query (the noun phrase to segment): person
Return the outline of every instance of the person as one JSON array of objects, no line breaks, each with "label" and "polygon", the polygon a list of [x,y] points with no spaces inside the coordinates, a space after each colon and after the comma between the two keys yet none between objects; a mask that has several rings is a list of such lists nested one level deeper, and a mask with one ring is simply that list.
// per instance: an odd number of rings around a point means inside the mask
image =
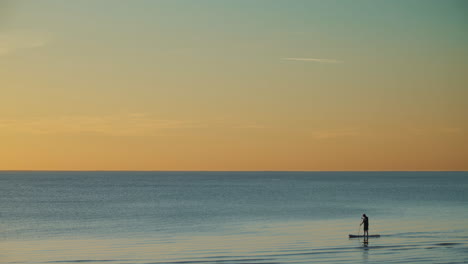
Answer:
[{"label": "person", "polygon": [[363,230],[364,228],[364,236],[369,236],[368,232],[369,226],[369,220],[367,216],[365,215],[367,214],[363,214],[361,220],[362,218],[361,224],[360,222],[360,226],[363,225],[364,225]]}]

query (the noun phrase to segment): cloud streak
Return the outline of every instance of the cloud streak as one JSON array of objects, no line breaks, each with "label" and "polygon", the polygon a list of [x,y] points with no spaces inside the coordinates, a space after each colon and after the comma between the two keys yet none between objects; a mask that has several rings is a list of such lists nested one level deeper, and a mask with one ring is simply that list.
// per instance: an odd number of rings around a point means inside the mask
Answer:
[{"label": "cloud streak", "polygon": [[55,117],[22,120],[6,119],[0,120],[0,130],[4,132],[40,135],[65,134],[69,135],[80,134],[89,134],[111,136],[153,136],[162,135],[164,131],[195,127],[199,126],[196,122],[179,120],[174,120],[158,119],[148,115],[136,113],[136,114],[113,115],[101,116],[82,116],[84,115]]},{"label": "cloud streak", "polygon": [[77,115],[46,117],[30,119],[0,119],[0,134],[6,134],[49,135],[81,135],[85,134],[89,135],[112,136],[159,136],[178,135],[183,131],[190,129],[215,129],[219,128],[242,129],[261,129],[266,128],[262,125],[254,122],[237,122],[230,120],[215,121],[211,120],[198,121],[188,120],[161,119],[149,114],[143,113],[128,113],[126,114],[104,115]]},{"label": "cloud streak", "polygon": [[285,57],[287,58],[283,58],[283,60],[296,61],[310,62],[325,63],[344,63],[344,61],[334,59],[330,59],[312,58],[308,58],[290,57]]},{"label": "cloud streak", "polygon": [[0,34],[0,56],[4,56],[18,52],[22,50],[32,49],[42,47],[46,45],[49,40],[45,36],[33,33],[20,33],[17,32],[13,33],[6,33]]},{"label": "cloud streak", "polygon": [[312,132],[312,136],[316,139],[332,139],[346,137],[352,137],[360,135],[360,133],[358,129],[354,128],[349,128],[345,129],[340,129],[326,130],[316,131]]},{"label": "cloud streak", "polygon": [[454,136],[461,135],[465,132],[462,128],[456,127],[439,127],[435,128],[413,127],[412,128],[408,128],[408,130],[409,134],[417,136],[431,135],[435,135]]}]

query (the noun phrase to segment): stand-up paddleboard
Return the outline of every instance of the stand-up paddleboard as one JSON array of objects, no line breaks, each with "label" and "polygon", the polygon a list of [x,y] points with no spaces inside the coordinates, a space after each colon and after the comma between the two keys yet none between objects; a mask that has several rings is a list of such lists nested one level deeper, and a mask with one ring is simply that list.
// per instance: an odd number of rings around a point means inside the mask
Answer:
[{"label": "stand-up paddleboard", "polygon": [[375,235],[370,235],[366,236],[362,235],[355,235],[349,234],[349,238],[366,238],[368,237],[373,238],[377,238],[381,236],[377,234]]}]

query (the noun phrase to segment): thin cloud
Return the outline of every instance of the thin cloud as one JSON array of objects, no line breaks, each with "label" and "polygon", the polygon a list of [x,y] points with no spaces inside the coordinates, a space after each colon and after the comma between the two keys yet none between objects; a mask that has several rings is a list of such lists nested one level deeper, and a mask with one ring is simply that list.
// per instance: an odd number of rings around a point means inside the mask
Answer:
[{"label": "thin cloud", "polygon": [[239,125],[236,125],[232,128],[247,129],[263,129],[267,128],[263,125],[259,124],[243,124]]},{"label": "thin cloud", "polygon": [[451,136],[462,135],[464,132],[462,128],[456,127],[443,127],[433,128],[411,127],[413,128],[408,128],[408,132],[412,135],[420,136],[429,135],[442,135]]},{"label": "thin cloud", "polygon": [[0,127],[2,132],[6,132],[41,135],[60,134],[89,134],[113,136],[125,136],[162,135],[164,131],[195,127],[199,126],[195,122],[179,120],[174,120],[158,119],[148,115],[139,113],[137,114],[111,115],[103,116],[68,116],[44,118],[16,120],[8,119],[0,120]]},{"label": "thin cloud", "polygon": [[330,59],[312,58],[306,58],[290,57],[286,57],[288,58],[283,58],[283,60],[296,61],[312,62],[325,63],[344,63],[344,61],[334,59]]},{"label": "thin cloud", "polygon": [[219,128],[224,127],[222,128],[239,129],[263,129],[267,128],[265,125],[254,121],[238,121],[240,120],[235,121],[226,119],[219,119],[215,120],[212,120],[208,122],[205,123],[205,128],[206,126],[211,127],[215,127]]},{"label": "thin cloud", "polygon": [[240,122],[229,120],[207,120],[201,121],[166,119],[161,119],[149,114],[141,113],[125,113],[127,114],[105,115],[77,115],[46,117],[30,119],[0,119],[0,134],[9,134],[46,135],[76,135],[83,134],[109,136],[168,136],[179,135],[183,131],[190,129],[232,128],[239,129],[265,129],[264,125],[254,122]]},{"label": "thin cloud", "polygon": [[17,32],[13,33],[6,33],[0,34],[0,56],[3,56],[15,53],[24,50],[37,48],[45,46],[49,42],[49,38],[48,38],[43,35],[38,34],[34,33],[20,33]]},{"label": "thin cloud", "polygon": [[351,128],[349,129],[342,129],[328,130],[316,131],[312,132],[312,136],[317,139],[331,139],[335,138],[348,137],[357,136],[360,134],[358,130],[358,129]]},{"label": "thin cloud", "polygon": [[440,129],[441,134],[442,133],[449,134],[462,134],[463,132],[464,131],[460,128],[454,127],[444,127]]}]

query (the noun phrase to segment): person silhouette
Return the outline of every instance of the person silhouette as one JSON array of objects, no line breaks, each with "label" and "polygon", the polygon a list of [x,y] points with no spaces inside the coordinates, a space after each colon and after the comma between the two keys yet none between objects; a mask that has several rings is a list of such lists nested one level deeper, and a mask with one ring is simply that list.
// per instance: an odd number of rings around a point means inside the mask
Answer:
[{"label": "person silhouette", "polygon": [[363,214],[361,219],[362,219],[361,223],[359,224],[361,225],[359,226],[364,225],[363,228],[364,232],[364,236],[367,236],[368,238],[369,234],[368,232],[369,226],[369,218],[365,215],[367,214]]}]

